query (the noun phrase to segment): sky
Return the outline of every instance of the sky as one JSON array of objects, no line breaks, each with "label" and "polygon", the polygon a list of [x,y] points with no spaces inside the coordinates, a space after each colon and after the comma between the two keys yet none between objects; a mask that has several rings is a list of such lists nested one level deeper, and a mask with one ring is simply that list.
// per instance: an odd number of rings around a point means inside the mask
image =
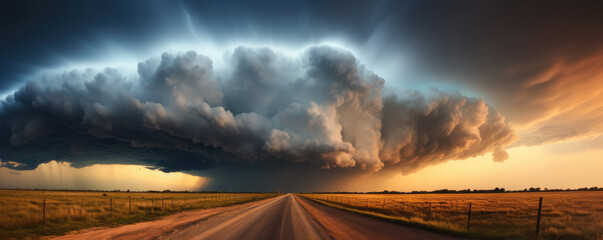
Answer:
[{"label": "sky", "polygon": [[0,85],[0,188],[15,188],[264,191],[348,191],[468,189],[507,188],[573,188],[603,185],[598,169],[603,168],[603,30],[602,4],[595,1],[550,1],[545,4],[537,2],[503,1],[226,1],[22,1],[1,3]]}]

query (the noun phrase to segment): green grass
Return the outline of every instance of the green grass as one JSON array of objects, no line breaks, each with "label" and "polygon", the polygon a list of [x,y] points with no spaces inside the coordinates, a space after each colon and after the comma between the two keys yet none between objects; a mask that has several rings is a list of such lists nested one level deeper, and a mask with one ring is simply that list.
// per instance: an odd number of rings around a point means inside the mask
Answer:
[{"label": "green grass", "polygon": [[[90,192],[60,191],[0,190],[0,239],[13,238],[33,238],[50,235],[60,235],[75,230],[93,227],[109,227],[151,220],[181,211],[193,209],[202,209],[232,205],[274,197],[279,194],[245,193],[164,193]],[[43,220],[44,199],[46,203],[46,221]],[[130,198],[133,211],[130,214]]]}]

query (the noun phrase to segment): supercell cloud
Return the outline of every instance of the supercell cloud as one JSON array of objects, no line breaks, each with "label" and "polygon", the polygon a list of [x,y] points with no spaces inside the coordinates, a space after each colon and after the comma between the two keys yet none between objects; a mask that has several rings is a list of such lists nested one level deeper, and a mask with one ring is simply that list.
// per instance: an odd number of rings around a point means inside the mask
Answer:
[{"label": "supercell cloud", "polygon": [[279,165],[302,164],[317,169],[352,168],[372,173],[387,168],[408,172],[430,165],[491,153],[494,161],[502,161],[508,157],[504,148],[516,139],[514,132],[503,116],[479,98],[466,97],[458,93],[449,94],[435,89],[423,92],[409,90],[396,92],[384,88],[384,79],[362,65],[354,55],[343,49],[326,46],[313,46],[294,56],[267,48],[238,47],[224,55],[225,66],[214,66],[214,61],[201,52],[169,53],[138,63],[136,74],[114,68],[73,70],[57,74],[48,74],[31,81],[1,102],[0,115],[1,145],[0,159],[21,164],[7,166],[19,169],[31,169],[41,163],[56,160],[71,161],[76,167],[102,162],[132,163],[141,162],[166,171],[202,170],[225,164]]}]

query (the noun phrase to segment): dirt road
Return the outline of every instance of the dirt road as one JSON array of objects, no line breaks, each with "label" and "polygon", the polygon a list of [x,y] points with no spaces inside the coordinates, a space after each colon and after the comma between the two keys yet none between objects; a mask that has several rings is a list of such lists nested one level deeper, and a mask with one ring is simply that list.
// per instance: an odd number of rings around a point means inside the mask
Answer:
[{"label": "dirt road", "polygon": [[273,198],[235,206],[202,210],[183,212],[150,222],[146,222],[114,228],[95,229],[80,231],[56,239],[356,239],[462,239],[462,238],[439,234],[365,217],[325,206],[292,194],[288,194]]}]

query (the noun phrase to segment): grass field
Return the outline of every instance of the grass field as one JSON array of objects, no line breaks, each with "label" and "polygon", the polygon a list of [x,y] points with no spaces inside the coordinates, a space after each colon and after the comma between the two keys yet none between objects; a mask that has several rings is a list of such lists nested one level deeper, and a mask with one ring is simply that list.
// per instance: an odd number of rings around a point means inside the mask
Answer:
[{"label": "grass field", "polygon": [[0,239],[34,237],[38,236],[62,234],[74,230],[97,226],[113,226],[155,219],[162,216],[189,209],[199,209],[225,206],[274,197],[278,194],[248,193],[169,193],[123,192],[87,192],[65,191],[0,190]]},{"label": "grass field", "polygon": [[[588,239],[603,240],[603,191],[586,191],[582,192],[547,192],[525,193],[480,193],[458,194],[303,194],[305,196],[326,204],[353,211],[415,226],[484,239]],[[540,196],[543,200],[539,236],[536,235],[536,226],[539,201]],[[469,203],[471,203],[471,212],[470,227],[467,231]]]}]

